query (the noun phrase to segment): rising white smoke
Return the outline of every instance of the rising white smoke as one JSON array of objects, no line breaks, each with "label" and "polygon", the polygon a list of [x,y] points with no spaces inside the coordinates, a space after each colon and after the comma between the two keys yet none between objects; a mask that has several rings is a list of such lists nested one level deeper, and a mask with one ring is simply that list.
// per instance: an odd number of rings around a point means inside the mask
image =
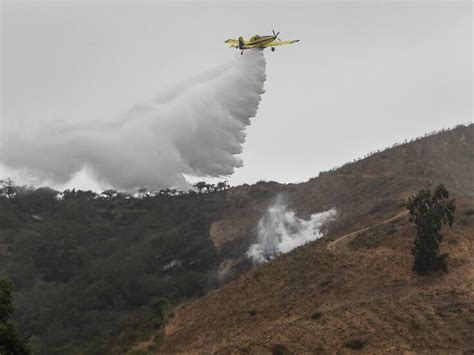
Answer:
[{"label": "rising white smoke", "polygon": [[188,188],[188,184],[183,174],[198,176],[224,176],[232,174],[235,168],[243,165],[236,155],[242,152],[242,145],[245,140],[245,129],[256,114],[262,96],[265,77],[265,60],[261,51],[247,51],[244,56],[237,55],[229,62],[211,71],[163,92],[150,102],[135,106],[129,112],[114,120],[86,123],[79,125],[46,126],[22,128],[4,127],[3,138],[0,142],[0,162],[10,168],[25,171],[44,180],[63,185],[84,168],[99,181],[119,189],[130,190],[140,187],[155,189],[167,187]]},{"label": "rising white smoke", "polygon": [[336,210],[332,209],[327,211],[311,215],[309,220],[300,219],[296,216],[294,211],[288,210],[286,205],[280,196],[276,201],[267,211],[258,224],[258,239],[256,244],[251,245],[247,253],[248,257],[255,263],[259,264],[270,260],[281,254],[287,253],[297,247],[322,237],[321,227],[336,216]]}]

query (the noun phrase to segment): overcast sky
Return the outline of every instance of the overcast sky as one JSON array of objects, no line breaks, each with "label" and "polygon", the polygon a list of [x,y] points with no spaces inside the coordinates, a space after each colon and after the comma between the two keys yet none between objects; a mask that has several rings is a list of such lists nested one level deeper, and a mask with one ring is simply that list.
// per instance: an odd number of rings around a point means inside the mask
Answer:
[{"label": "overcast sky", "polygon": [[[301,39],[298,44],[280,47],[274,52],[266,51],[267,69],[266,91],[257,114],[248,130],[242,157],[244,164],[230,179],[231,184],[251,183],[263,179],[284,182],[300,182],[370,151],[434,130],[472,121],[472,2],[325,2],[303,3],[207,2],[177,3],[155,2],[20,2],[1,2],[1,124],[17,123],[42,122],[60,120],[79,122],[118,116],[135,104],[148,100],[165,87],[228,61],[235,52],[224,44],[225,39],[281,31],[280,39]],[[0,175],[10,174],[5,168],[0,168]]]}]

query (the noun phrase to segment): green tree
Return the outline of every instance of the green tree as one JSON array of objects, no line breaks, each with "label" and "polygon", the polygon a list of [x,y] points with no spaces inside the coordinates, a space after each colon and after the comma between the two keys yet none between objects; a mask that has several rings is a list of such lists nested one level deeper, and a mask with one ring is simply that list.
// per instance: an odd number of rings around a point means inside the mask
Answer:
[{"label": "green tree", "polygon": [[205,189],[207,185],[204,181],[200,181],[193,185],[198,191],[200,193],[202,193],[204,189]]},{"label": "green tree", "polygon": [[12,295],[13,287],[10,281],[3,279],[0,282],[0,354],[5,355],[17,355],[30,354],[31,352],[26,343],[19,335],[12,323],[8,322],[10,316],[14,309],[12,304],[13,300]]},{"label": "green tree", "polygon": [[454,221],[455,203],[455,199],[449,199],[449,193],[443,185],[438,185],[434,191],[427,189],[420,190],[417,194],[409,198],[407,206],[410,213],[410,221],[415,223],[416,227],[416,233],[415,244],[411,252],[415,256],[413,270],[420,274],[428,274],[435,271],[447,271],[447,254],[439,254],[439,244],[442,240],[441,229],[443,224],[447,224],[451,227]]},{"label": "green tree", "polygon": [[227,182],[228,181],[224,181],[222,182],[218,182],[216,186],[216,190],[219,191],[223,191],[228,189],[229,187],[229,186]]},{"label": "green tree", "polygon": [[112,189],[108,189],[108,190],[102,192],[102,194],[101,194],[105,199],[110,200],[116,199],[121,197],[119,192],[116,191]]},{"label": "green tree", "polygon": [[9,178],[8,178],[4,180],[0,180],[0,196],[3,196],[7,198],[12,199],[16,194],[16,187],[13,181]]}]

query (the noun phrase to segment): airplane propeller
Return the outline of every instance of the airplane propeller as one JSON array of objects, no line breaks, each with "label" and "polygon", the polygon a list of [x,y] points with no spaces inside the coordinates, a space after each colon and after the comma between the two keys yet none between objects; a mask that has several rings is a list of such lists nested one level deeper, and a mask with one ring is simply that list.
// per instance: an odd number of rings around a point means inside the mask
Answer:
[{"label": "airplane propeller", "polygon": [[278,38],[278,36],[280,32],[275,33],[275,30],[272,29],[273,34],[276,38],[276,39],[280,41],[282,40]]}]

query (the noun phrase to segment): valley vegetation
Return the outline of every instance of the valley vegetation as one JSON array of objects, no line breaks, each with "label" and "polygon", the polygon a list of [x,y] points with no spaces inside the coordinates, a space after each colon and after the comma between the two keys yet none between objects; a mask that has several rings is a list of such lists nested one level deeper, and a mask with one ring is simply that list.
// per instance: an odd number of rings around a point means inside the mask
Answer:
[{"label": "valley vegetation", "polygon": [[36,354],[101,353],[113,346],[122,346],[140,337],[141,332],[158,329],[168,316],[167,310],[176,303],[202,295],[217,285],[216,270],[220,258],[208,236],[210,223],[219,216],[226,203],[223,194],[208,184],[208,194],[178,194],[173,191],[167,191],[151,196],[142,191],[143,197],[137,198],[110,190],[100,196],[90,191],[65,191],[61,193],[48,188],[31,189],[15,186],[11,180],[3,181],[0,203],[0,276],[7,277],[15,284],[15,318]]}]

